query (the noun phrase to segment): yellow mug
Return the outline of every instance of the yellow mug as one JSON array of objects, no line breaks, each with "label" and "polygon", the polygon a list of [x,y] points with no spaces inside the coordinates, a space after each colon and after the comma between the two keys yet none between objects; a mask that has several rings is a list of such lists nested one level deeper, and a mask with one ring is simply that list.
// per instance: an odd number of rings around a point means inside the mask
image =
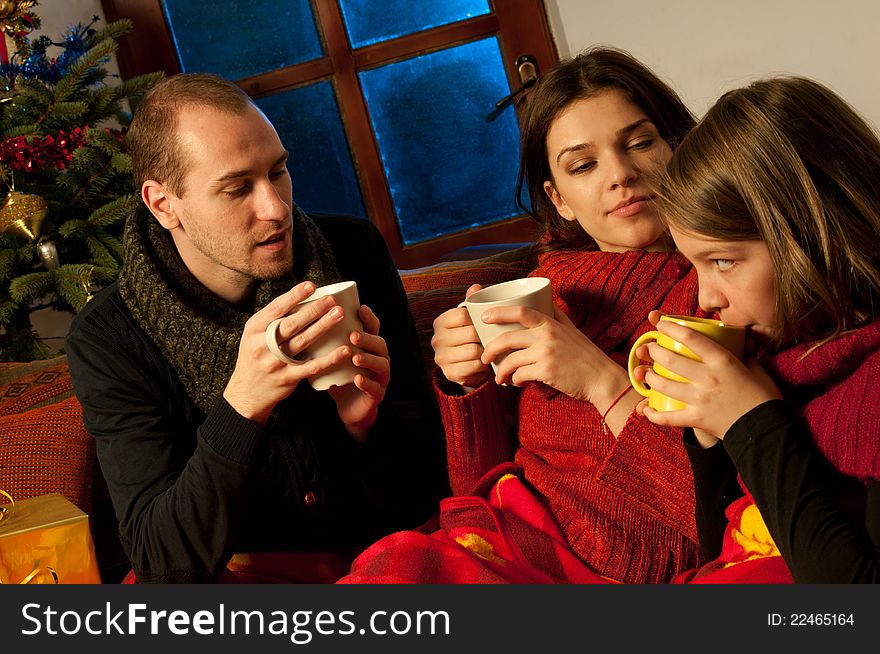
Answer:
[{"label": "yellow mug", "polygon": [[[658,411],[671,411],[684,409],[686,404],[652,389],[634,377],[634,370],[641,362],[635,353],[637,348],[650,341],[655,341],[660,346],[693,360],[700,361],[699,357],[688,348],[668,336],[657,331],[649,331],[638,338],[630,351],[628,362],[628,371],[631,384],[637,392],[648,399],[648,407]],[[663,315],[659,320],[672,322],[689,328],[706,336],[723,346],[739,358],[743,357],[745,345],[745,328],[727,325],[720,321],[689,316]],[[670,371],[655,361],[652,368],[656,374],[671,380],[688,383],[687,379]]]}]

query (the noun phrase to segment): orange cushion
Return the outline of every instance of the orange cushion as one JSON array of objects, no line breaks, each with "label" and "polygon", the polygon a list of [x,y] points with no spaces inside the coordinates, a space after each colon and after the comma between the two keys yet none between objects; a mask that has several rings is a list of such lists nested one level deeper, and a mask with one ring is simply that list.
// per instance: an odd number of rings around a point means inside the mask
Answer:
[{"label": "orange cushion", "polygon": [[437,290],[441,291],[455,287],[462,287],[466,288],[475,283],[486,286],[526,275],[536,266],[531,245],[518,248],[478,259],[449,261],[419,268],[399,271],[405,289],[408,294]]},{"label": "orange cushion", "polygon": [[52,359],[35,361],[27,363],[0,363],[0,416],[11,415],[54,403],[73,396],[72,385],[68,369],[66,355]]},{"label": "orange cushion", "polygon": [[12,415],[0,415],[0,488],[11,494],[17,500],[54,492],[61,493],[84,512],[91,513],[91,497],[92,471],[94,456],[94,442],[85,430],[82,419],[82,408],[74,396],[58,402]]},{"label": "orange cushion", "polygon": [[445,262],[421,268],[400,271],[400,276],[408,297],[408,301],[414,320],[425,365],[430,372],[433,365],[433,350],[430,344],[433,333],[433,321],[440,314],[456,306],[464,300],[467,288],[476,283],[486,286],[526,276],[536,266],[531,254],[531,245],[475,260]]}]

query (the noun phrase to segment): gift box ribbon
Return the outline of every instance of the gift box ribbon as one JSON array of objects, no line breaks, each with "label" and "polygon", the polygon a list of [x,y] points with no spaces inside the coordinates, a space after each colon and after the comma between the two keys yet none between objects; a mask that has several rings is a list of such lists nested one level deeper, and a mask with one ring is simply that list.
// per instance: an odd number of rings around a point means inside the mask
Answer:
[{"label": "gift box ribbon", "polygon": [[[50,566],[38,566],[29,573],[18,583],[21,585],[29,584],[37,575],[44,571],[48,572],[52,577],[55,584],[59,584],[59,579],[55,570]],[[9,500],[9,505],[0,505],[0,523],[14,512],[15,503],[14,498],[8,493],[0,488],[0,494]],[[0,578],[0,584],[5,583]]]},{"label": "gift box ribbon", "polygon": [[6,497],[9,501],[9,505],[0,505],[0,523],[10,515],[11,515],[14,509],[15,502],[12,496],[7,492],[0,489],[0,495]]},{"label": "gift box ribbon", "polygon": [[[52,577],[55,585],[59,584],[59,580],[58,575],[52,566],[39,566],[26,575],[22,580],[17,583],[20,585],[27,585],[39,574],[44,571],[49,573]],[[0,578],[0,586],[4,583]]]}]

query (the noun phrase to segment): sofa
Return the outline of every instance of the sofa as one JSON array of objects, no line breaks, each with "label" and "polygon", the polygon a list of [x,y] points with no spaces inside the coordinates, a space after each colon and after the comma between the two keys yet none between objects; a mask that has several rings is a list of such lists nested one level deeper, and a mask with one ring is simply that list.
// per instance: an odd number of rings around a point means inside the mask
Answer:
[{"label": "sofa", "polygon": [[[0,363],[0,488],[18,500],[58,491],[90,516],[90,522],[100,574],[104,583],[119,583],[130,567],[116,533],[117,523],[106,486],[95,456],[94,444],[83,426],[81,408],[74,395],[65,355],[51,359],[22,363]],[[512,249],[494,248],[494,253],[483,256],[487,249],[471,250],[458,258],[417,269],[399,271],[415,323],[426,371],[430,375],[435,365],[430,344],[433,320],[441,313],[461,302],[468,287],[475,282],[486,286],[526,275],[536,265],[531,246],[521,245]]]}]

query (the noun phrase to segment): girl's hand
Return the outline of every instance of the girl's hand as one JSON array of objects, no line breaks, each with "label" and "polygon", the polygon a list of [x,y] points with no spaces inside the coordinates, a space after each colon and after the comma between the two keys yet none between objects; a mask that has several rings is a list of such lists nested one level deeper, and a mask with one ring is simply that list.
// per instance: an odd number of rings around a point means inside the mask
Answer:
[{"label": "girl's hand", "polygon": [[[486,323],[520,323],[525,329],[505,333],[496,337],[486,347],[482,357],[484,363],[496,362],[497,372],[494,381],[519,386],[529,382],[541,382],[577,399],[591,402],[602,412],[619,392],[629,384],[627,373],[578,330],[563,312],[554,307],[554,316],[550,317],[533,309],[521,307],[502,307],[488,310],[483,318]],[[500,363],[496,360],[503,354],[505,355]]]},{"label": "girl's hand", "polygon": [[[466,308],[454,308],[445,312],[435,319],[433,324],[434,332],[431,342],[435,354],[434,359],[446,379],[465,387],[475,388],[481,385],[491,377],[491,371],[488,364],[482,362],[480,357],[484,351]],[[467,290],[466,297],[480,290],[482,286],[474,284]]]},{"label": "girl's hand", "polygon": [[649,420],[661,426],[694,427],[722,439],[736,420],[755,407],[771,399],[781,399],[781,393],[755,358],[744,363],[723,347],[705,336],[686,327],[664,321],[656,325],[657,329],[688,348],[701,358],[699,362],[682,356],[651,342],[636,351],[642,360],[651,359],[671,371],[687,379],[690,383],[676,382],[656,374],[650,366],[639,366],[633,374],[656,391],[687,404],[685,409],[667,412],[659,412],[649,408],[646,402],[640,403],[639,409]]}]

